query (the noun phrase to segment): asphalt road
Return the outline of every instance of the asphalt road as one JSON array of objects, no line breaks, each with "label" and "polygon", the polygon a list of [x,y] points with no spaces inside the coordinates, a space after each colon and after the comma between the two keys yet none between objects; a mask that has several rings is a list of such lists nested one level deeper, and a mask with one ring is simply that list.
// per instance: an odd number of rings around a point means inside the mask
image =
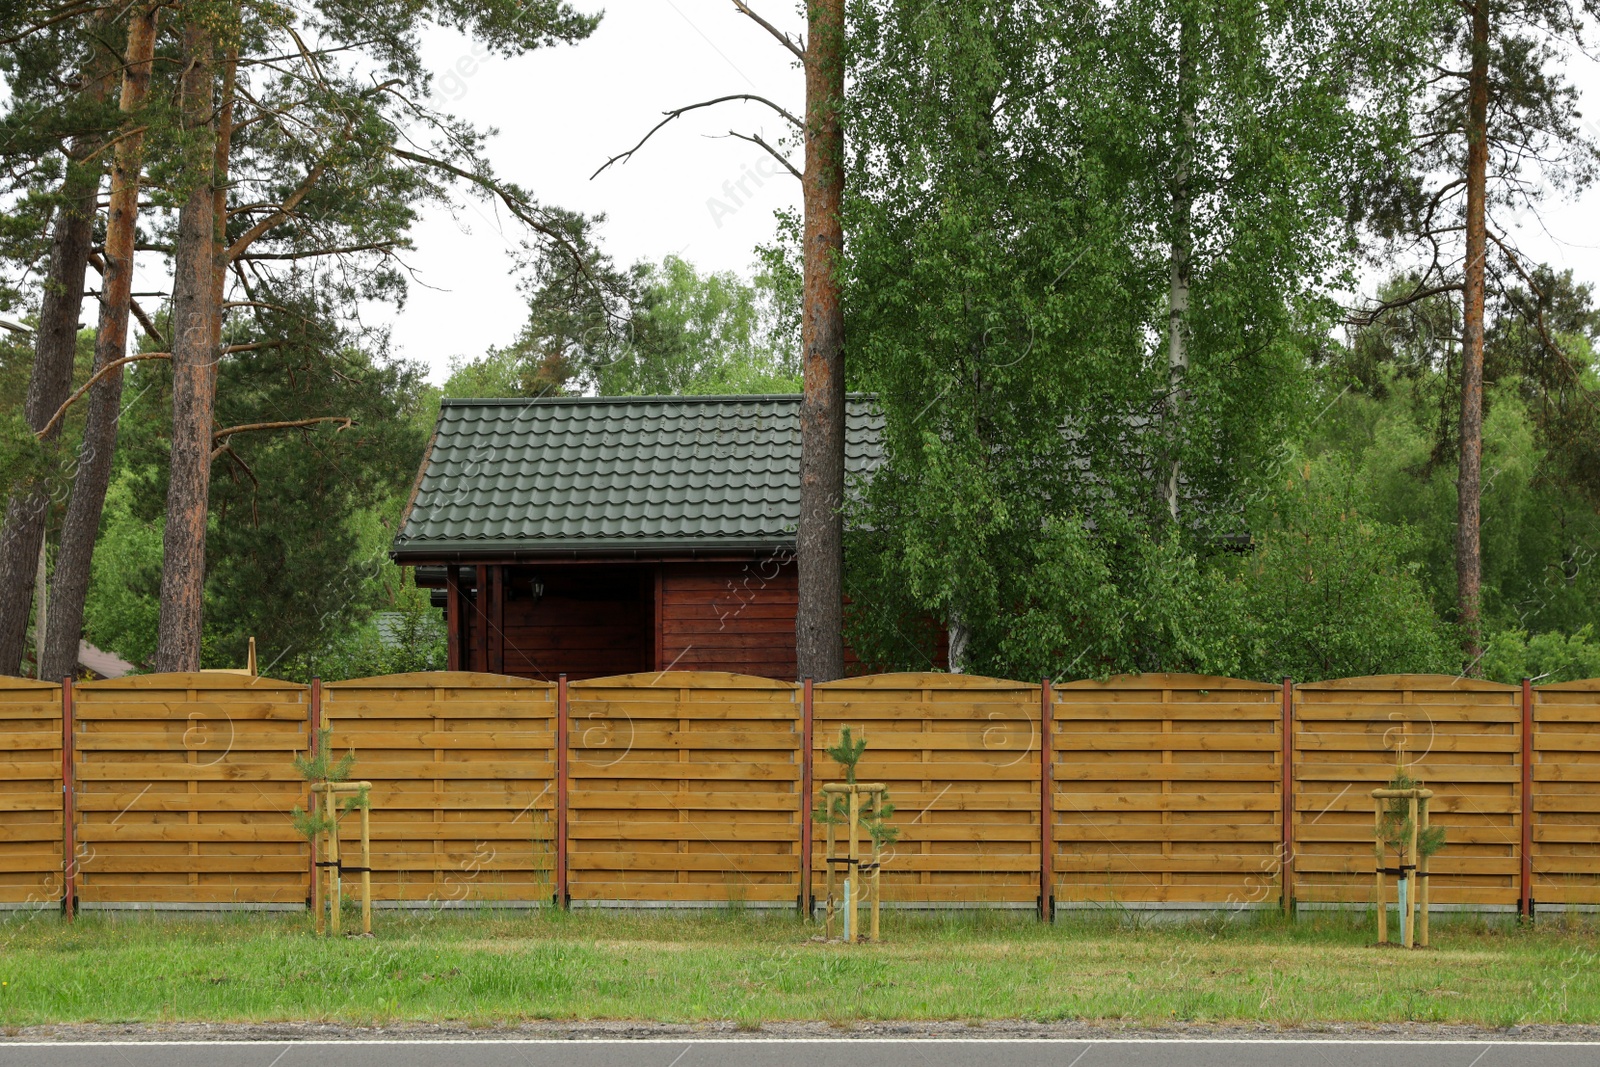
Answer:
[{"label": "asphalt road", "polygon": [[1169,1067],[1506,1067],[1595,1067],[1600,1064],[1600,1043],[1552,1042],[1274,1040],[914,1040],[654,1039],[618,1041],[600,1040],[111,1042],[0,1042],[0,1067],[387,1067],[786,1067]]}]

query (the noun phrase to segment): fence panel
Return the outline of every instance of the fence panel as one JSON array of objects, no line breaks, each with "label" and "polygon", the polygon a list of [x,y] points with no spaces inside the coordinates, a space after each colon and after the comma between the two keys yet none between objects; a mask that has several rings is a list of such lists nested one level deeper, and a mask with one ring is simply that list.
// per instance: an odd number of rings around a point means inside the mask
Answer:
[{"label": "fence panel", "polygon": [[[555,797],[553,749],[556,686],[507,676],[436,671],[330,683],[322,691],[322,726],[330,732],[330,753],[354,752],[353,779],[371,781],[372,886],[375,900],[452,905],[465,902],[549,902],[554,885],[553,824]],[[342,858],[356,864],[359,828],[351,817],[341,827]]]},{"label": "fence panel", "polygon": [[[884,860],[882,890],[884,902],[1004,905],[1037,903],[1040,877],[1040,698],[1038,685],[961,675],[910,673],[851,678],[813,687],[813,808],[825,782],[843,780],[843,771],[824,751],[837,743],[843,725],[868,744],[856,773],[859,781],[887,783],[896,810],[892,822],[901,835]],[[825,828],[814,829],[813,892],[820,897],[824,878]]]},{"label": "fence panel", "polygon": [[194,673],[129,677],[74,685],[76,834],[79,845],[78,896],[83,905],[303,905],[309,891],[305,844],[292,827],[289,812],[303,792],[291,759],[307,747],[308,688],[294,683],[229,674]]},{"label": "fence panel", "polygon": [[1600,905],[1600,724],[1600,679],[1536,687],[1533,691],[1533,751],[1532,898],[1537,907]]},{"label": "fence panel", "polygon": [[1305,903],[1370,903],[1375,860],[1371,790],[1382,786],[1393,776],[1400,752],[1413,775],[1436,793],[1430,804],[1433,822],[1448,827],[1447,847],[1431,861],[1433,903],[1514,906],[1518,903],[1521,771],[1521,695],[1519,687],[1442,675],[1395,675],[1322,682],[1297,687],[1294,730],[1296,894]]},{"label": "fence panel", "polygon": [[0,677],[0,747],[7,751],[0,776],[0,906],[50,906],[61,899],[63,860],[62,722],[61,689],[59,684]]},{"label": "fence panel", "polygon": [[684,904],[796,904],[799,892],[801,714],[797,686],[756,677],[716,672],[655,672],[576,682],[569,686],[568,887],[574,903],[613,901]]},{"label": "fence panel", "polygon": [[1282,709],[1280,687],[1221,677],[1154,674],[1066,684],[1055,688],[1054,836],[1057,903],[1242,907],[1281,902]]}]

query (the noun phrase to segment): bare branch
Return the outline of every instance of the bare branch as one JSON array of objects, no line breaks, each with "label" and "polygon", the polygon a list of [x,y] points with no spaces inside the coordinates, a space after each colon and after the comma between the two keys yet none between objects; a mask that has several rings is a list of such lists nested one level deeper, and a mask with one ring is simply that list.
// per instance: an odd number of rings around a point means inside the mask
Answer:
[{"label": "bare branch", "polygon": [[288,220],[297,204],[309,193],[326,169],[326,161],[322,161],[312,168],[301,183],[277,210],[245,231],[224,253],[225,260],[230,261],[242,253],[256,240],[273,228]]},{"label": "bare branch", "polygon": [[1461,284],[1426,287],[1419,286],[1407,295],[1391,300],[1382,302],[1371,308],[1359,311],[1352,310],[1346,321],[1349,326],[1370,326],[1385,313],[1443,293],[1452,292],[1460,292],[1462,288]]},{"label": "bare branch", "polygon": [[[130,296],[129,300],[130,310],[148,336],[170,348],[170,343],[164,338],[149,315],[136,300]],[[91,251],[87,261],[103,277],[105,270],[105,263],[99,251]]]},{"label": "bare branch", "polygon": [[756,144],[764,149],[776,159],[798,180],[804,180],[800,171],[796,169],[786,156],[782,155],[776,148],[767,142],[758,134],[745,135],[730,129],[729,136]]},{"label": "bare branch", "polygon": [[590,272],[584,256],[565,233],[535,216],[529,204],[492,179],[474,173],[443,160],[391,146],[389,151],[398,157],[438,169],[473,183],[499,199],[517,219],[535,231],[561,245],[571,257],[580,271],[597,290],[603,288]]},{"label": "bare branch", "polygon": [[765,97],[753,94],[733,94],[684,106],[664,113],[665,117],[658,123],[632,148],[606,161],[591,176],[590,181],[615,163],[625,162],[648,142],[653,135],[674,120],[691,111],[733,101],[757,102],[769,107],[788,121],[798,130],[804,130],[804,124],[793,114]]},{"label": "bare branch", "polygon": [[131,362],[156,359],[171,360],[171,354],[167,352],[143,353],[123,357],[109,363],[94,374],[62,404],[42,429],[35,434],[36,438],[42,440],[51,432],[65,415],[68,409],[90,390],[92,386],[112,372]]},{"label": "bare branch", "polygon": [[328,416],[307,419],[244,424],[226,428],[213,433],[214,448],[211,456],[213,460],[229,447],[231,437],[237,434],[282,429],[303,428],[326,423],[341,423],[336,433],[354,426],[353,418],[341,416]]},{"label": "bare branch", "polygon": [[1486,230],[1488,238],[1499,248],[1534,296],[1536,312],[1533,325],[1548,350],[1565,357],[1564,351],[1549,334],[1544,314],[1545,294],[1533,276],[1525,269],[1517,252],[1492,230]]},{"label": "bare branch", "polygon": [[243,261],[295,261],[323,256],[352,254],[365,251],[390,251],[396,246],[396,242],[388,241],[363,245],[318,249],[301,252],[273,253],[244,253],[236,258]]},{"label": "bare branch", "polygon": [[81,163],[88,163],[105,151],[127,138],[148,132],[149,127],[145,125],[124,131],[115,137],[103,143],[79,161]]},{"label": "bare branch", "polygon": [[742,0],[732,0],[735,7],[739,12],[750,18],[774,37],[785,47],[804,65],[807,61],[804,41],[798,41],[787,34],[779,30],[772,24],[757,14]]},{"label": "bare branch", "polygon": [[263,341],[226,346],[221,351],[222,355],[273,348],[286,347],[289,342],[285,340],[276,340],[274,341]]}]

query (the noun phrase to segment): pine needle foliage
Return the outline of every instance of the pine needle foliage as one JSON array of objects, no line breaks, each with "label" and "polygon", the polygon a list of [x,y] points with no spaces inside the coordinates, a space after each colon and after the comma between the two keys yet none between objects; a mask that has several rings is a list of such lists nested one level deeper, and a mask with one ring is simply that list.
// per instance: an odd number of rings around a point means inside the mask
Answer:
[{"label": "pine needle foliage", "polygon": [[[1403,854],[1409,842],[1413,827],[1409,800],[1403,797],[1390,797],[1380,822],[1375,829],[1376,845],[1380,860],[1387,849]],[[1430,857],[1442,849],[1446,840],[1446,828],[1442,826],[1431,826],[1417,833],[1417,858]],[[1397,768],[1394,776],[1385,787],[1390,790],[1407,790],[1420,787],[1423,783],[1411,777],[1403,768]]]},{"label": "pine needle foliage", "polygon": [[[875,803],[871,802],[860,814],[860,824],[874,843],[880,848],[895,842],[900,834],[898,829],[887,824],[896,810],[886,791],[878,795]],[[824,751],[844,769],[846,784],[853,785],[857,784],[857,767],[867,747],[866,738],[855,738],[849,726],[843,725],[838,742]],[[813,820],[827,825],[849,826],[849,806],[848,793],[825,794],[813,811]]]},{"label": "pine needle foliage", "polygon": [[[320,784],[347,782],[353,771],[356,759],[354,752],[349,750],[335,760],[330,756],[332,728],[325,727],[318,730],[317,743],[312,751],[305,756],[296,755],[293,759],[295,769],[307,783]],[[297,831],[309,841],[314,840],[318,834],[335,832],[338,819],[350,812],[370,809],[370,790],[363,788],[342,798],[337,811],[325,807],[311,814],[298,805],[291,810],[291,821]]]}]

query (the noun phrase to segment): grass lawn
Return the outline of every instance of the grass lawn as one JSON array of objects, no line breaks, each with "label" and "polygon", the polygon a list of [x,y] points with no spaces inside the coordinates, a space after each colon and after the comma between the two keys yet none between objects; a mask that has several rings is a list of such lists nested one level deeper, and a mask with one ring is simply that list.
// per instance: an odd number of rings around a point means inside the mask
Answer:
[{"label": "grass lawn", "polygon": [[1535,929],[1435,917],[1434,949],[1412,953],[1370,946],[1370,926],[1340,914],[1286,925],[1280,919],[1137,926],[1106,918],[1043,925],[1019,916],[910,917],[885,913],[885,944],[853,947],[811,941],[818,928],[792,919],[733,912],[692,917],[645,914],[377,914],[374,939],[316,939],[305,916],[83,918],[69,927],[55,916],[0,919],[0,1027],[63,1022],[268,1022],[298,1020],[360,1024],[438,1020],[485,1024],[540,1020],[731,1021],[752,1027],[764,1021],[991,1020],[1229,1023],[1425,1022],[1497,1025],[1600,1022],[1600,926],[1547,923]]}]

